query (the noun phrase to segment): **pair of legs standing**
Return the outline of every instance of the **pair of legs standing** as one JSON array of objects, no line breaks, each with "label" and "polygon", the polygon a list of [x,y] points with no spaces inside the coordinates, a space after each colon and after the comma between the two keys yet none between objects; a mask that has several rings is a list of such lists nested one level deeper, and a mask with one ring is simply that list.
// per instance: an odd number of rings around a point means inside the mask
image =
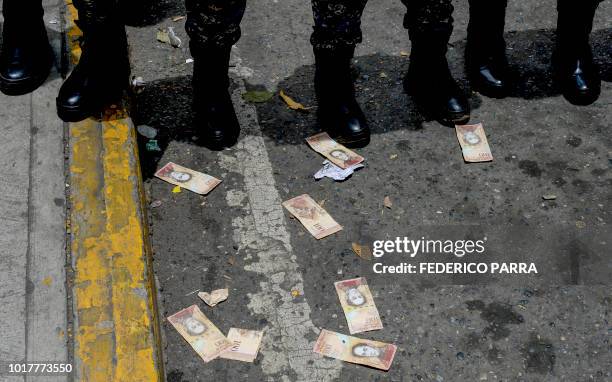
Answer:
[{"label": "pair of legs standing", "polygon": [[[58,115],[66,121],[78,121],[100,111],[105,104],[119,98],[129,82],[129,65],[125,29],[118,10],[118,0],[73,0],[79,12],[78,26],[83,31],[82,52],[79,63],[62,86],[56,99]],[[45,81],[53,62],[53,55],[48,40],[43,18],[43,11],[41,0],[3,0],[4,25],[3,30],[3,45],[0,54],[0,90],[6,94],[13,95],[25,94],[34,90]]]},{"label": "pair of legs standing", "polygon": [[[186,0],[187,16],[186,27],[194,60],[194,108],[203,143],[215,148],[232,145],[238,137],[239,126],[228,91],[229,80],[227,74],[231,47],[240,38],[240,24],[247,0]],[[316,59],[315,82],[319,104],[319,120],[323,128],[348,145],[359,146],[369,142],[369,130],[364,116],[355,98],[350,66],[356,44],[361,42],[361,16],[368,0],[312,0],[315,25],[311,39]],[[82,58],[62,87],[57,99],[58,113],[63,120],[76,121],[99,112],[106,103],[119,96],[129,81],[129,67],[125,31],[119,12],[118,0],[73,0],[79,12],[79,26],[84,33]],[[402,0],[408,9],[403,24],[408,29],[412,47],[410,67],[405,82],[406,89],[423,106],[437,118],[449,123],[463,123],[469,121],[469,107],[465,97],[451,76],[445,56],[453,25],[451,0]],[[42,18],[43,12],[40,0],[3,0],[4,24],[2,50],[0,54],[0,90],[7,94],[22,94],[32,91],[45,80],[53,60]],[[557,48],[553,59],[561,89],[570,102],[584,105],[593,102],[599,94],[599,81],[589,45],[589,37],[596,8],[600,0],[558,0]],[[507,92],[507,68],[503,35],[506,0],[470,0],[470,20],[466,53],[468,73],[474,87],[485,94],[501,97]]]},{"label": "pair of legs standing", "polygon": [[[130,72],[125,31],[118,0],[73,0],[78,12],[77,24],[84,34],[81,44],[82,52],[80,61],[63,84],[56,100],[58,114],[64,121],[78,121],[100,112],[107,103],[117,100],[128,85]],[[203,124],[204,138],[213,145],[227,139],[231,140],[238,135],[239,127],[227,89],[229,82],[227,74],[231,47],[240,37],[240,23],[244,11],[246,0],[186,0],[188,18],[186,28],[190,38],[190,49],[195,60],[194,75],[194,100],[198,123]],[[19,95],[31,92],[43,83],[48,75],[53,62],[53,57],[43,20],[43,11],[41,0],[3,0],[3,42],[0,54],[0,91],[9,95]]]},{"label": "pair of legs standing", "polygon": [[[319,124],[339,141],[349,146],[359,147],[368,143],[370,134],[365,118],[355,99],[352,79],[350,73],[350,65],[356,44],[362,41],[361,17],[368,0],[312,0],[312,4],[315,24],[311,40],[314,50],[316,66],[315,82],[319,106]],[[446,55],[448,42],[453,29],[452,0],[402,0],[407,9],[404,19],[404,27],[408,30],[412,45],[412,49],[409,70],[404,82],[405,88],[429,114],[447,123],[466,123],[469,119],[469,106],[466,98],[453,79],[449,70]]]},{"label": "pair of legs standing", "polygon": [[[594,63],[589,41],[596,9],[602,0],[587,0],[578,2],[571,0],[558,0],[557,5],[558,14],[556,47],[553,57],[553,64],[558,87],[569,102],[579,105],[586,105],[596,101],[600,92],[600,81],[597,68]],[[486,95],[498,98],[504,97],[508,92],[508,75],[504,36],[505,15],[507,0],[469,0],[470,10],[470,19],[468,27],[468,41],[466,49],[467,72],[473,88]]]},{"label": "pair of legs standing", "polygon": [[[360,26],[361,16],[368,0],[312,0],[315,22],[315,29],[311,39],[316,57],[316,78],[320,121],[323,127],[336,135],[338,139],[349,145],[358,146],[369,142],[369,133],[365,119],[355,99],[349,68],[355,46],[362,39]],[[465,97],[451,76],[446,59],[446,49],[453,27],[451,0],[401,0],[407,8],[403,26],[408,30],[412,45],[410,65],[404,84],[406,91],[435,118],[446,124],[459,124],[469,122],[469,106]],[[593,61],[589,39],[597,6],[603,0],[586,0],[582,2],[571,0],[558,0],[557,45],[552,59],[558,87],[569,102],[580,105],[590,104],[598,98],[600,90],[600,81],[597,68]],[[470,14],[466,52],[467,73],[473,88],[488,96],[502,98],[508,94],[509,82],[504,36],[507,0],[469,0]]]}]

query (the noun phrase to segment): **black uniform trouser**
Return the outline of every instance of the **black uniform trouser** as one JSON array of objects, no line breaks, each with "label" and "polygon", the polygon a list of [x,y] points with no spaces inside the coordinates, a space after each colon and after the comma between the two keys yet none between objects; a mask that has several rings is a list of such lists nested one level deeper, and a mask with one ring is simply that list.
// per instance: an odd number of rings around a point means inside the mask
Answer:
[{"label": "black uniform trouser", "polygon": [[214,49],[228,49],[239,40],[241,34],[240,25],[246,6],[246,0],[185,0],[187,12],[186,31],[190,38],[190,46],[193,54],[197,51],[211,48]]},{"label": "black uniform trouser", "polygon": [[[187,11],[186,29],[191,41],[192,47],[203,48],[211,47],[226,48],[236,43],[240,37],[240,25],[246,6],[246,0],[185,0]],[[315,24],[311,40],[315,49],[333,49],[345,47],[353,47],[362,40],[361,19],[367,0],[312,0],[312,5]],[[453,8],[451,0],[401,0],[408,9],[404,19],[404,27],[408,29],[412,40],[427,36],[432,31],[450,35],[453,22],[452,14]],[[559,26],[564,27],[572,33],[583,35],[590,33],[595,10],[601,0],[558,0]],[[88,25],[96,25],[118,20],[120,16],[117,7],[118,0],[74,0],[81,22]],[[14,21],[23,25],[30,20],[40,19],[44,11],[40,0],[3,0],[3,12],[5,23]],[[506,0],[470,0],[470,5],[488,10],[480,13],[485,16],[489,9],[505,10]],[[498,22],[492,28],[501,28]]]},{"label": "black uniform trouser", "polygon": [[[315,26],[311,38],[311,42],[315,50],[334,50],[353,47],[362,41],[361,22],[361,17],[368,0],[312,0],[312,4]],[[410,37],[413,41],[425,38],[433,32],[438,36],[451,36],[453,25],[452,11],[453,12],[452,0],[401,0],[408,10],[404,18],[404,27],[409,30]]]},{"label": "black uniform trouser", "polygon": [[592,30],[595,13],[598,6],[602,0],[584,0],[580,1],[564,0],[558,0],[557,5],[558,16],[557,27],[557,40],[558,46],[572,50],[588,49],[589,43],[589,38]]},{"label": "black uniform trouser", "polygon": [[[469,0],[470,14],[468,29],[469,43],[475,45],[475,49],[480,49],[492,45],[503,45],[503,38],[505,22],[505,14],[508,0]],[[585,0],[581,1],[569,0],[557,0],[558,18],[558,31],[561,40],[579,40],[584,45],[586,37],[590,35],[596,8],[602,0]]]}]

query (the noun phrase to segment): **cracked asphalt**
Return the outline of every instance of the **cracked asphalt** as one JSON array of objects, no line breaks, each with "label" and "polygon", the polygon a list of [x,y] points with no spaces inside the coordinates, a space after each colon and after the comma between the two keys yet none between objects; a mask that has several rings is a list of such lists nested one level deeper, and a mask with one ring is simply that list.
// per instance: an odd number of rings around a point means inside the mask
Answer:
[{"label": "cracked asphalt", "polygon": [[[205,364],[167,322],[163,322],[165,366],[168,381],[591,381],[611,381],[610,256],[612,183],[612,137],[609,124],[612,96],[612,4],[604,1],[598,11],[592,41],[603,79],[601,97],[593,106],[572,107],[559,95],[550,79],[550,55],[554,46],[555,1],[510,1],[507,19],[508,56],[517,80],[510,97],[498,101],[471,92],[472,122],[483,122],[495,161],[481,164],[464,164],[454,130],[422,118],[400,84],[409,63],[410,42],[400,24],[404,10],[397,0],[370,1],[364,16],[364,43],[359,47],[354,61],[358,99],[373,129],[372,144],[357,151],[366,158],[366,167],[344,182],[312,179],[324,159],[307,147],[304,138],[318,132],[314,110],[306,113],[289,110],[277,95],[266,103],[248,104],[241,97],[247,90],[283,91],[306,106],[316,106],[313,84],[313,58],[308,40],[312,18],[308,2],[294,0],[250,2],[243,25],[243,37],[232,52],[232,93],[243,131],[237,147],[214,153],[193,143],[189,55],[182,20],[171,21],[185,12],[179,0],[157,1],[128,28],[134,76],[142,76],[147,83],[134,100],[134,122],[157,128],[160,151],[148,151],[141,136],[141,162],[148,199],[162,204],[148,209],[161,314],[164,318],[194,303],[226,334],[230,327],[266,330],[259,356],[253,364],[218,359]],[[486,254],[462,260],[494,262],[535,262],[538,275],[434,275],[376,274],[371,269],[376,261],[386,265],[432,260],[389,254],[372,261],[362,260],[351,251],[351,244],[406,237],[448,240],[486,238]],[[323,357],[310,351],[320,328],[349,333],[333,282],[360,276],[367,277],[385,328],[358,336],[393,343],[400,348],[388,373]],[[312,195],[345,229],[318,242],[281,208],[280,202],[304,193]],[[171,186],[151,176],[154,171],[169,160],[220,178],[224,181],[206,197],[184,191],[174,195]],[[447,54],[455,77],[469,90],[463,71],[468,1],[455,1],[456,28]],[[229,287],[229,299],[212,309],[197,299],[197,291]],[[185,44],[178,50],[155,40],[156,29],[172,25]],[[389,210],[382,205],[385,195],[394,202]],[[542,200],[546,194],[555,194],[556,200]],[[448,257],[436,257],[432,261],[448,261]]]}]

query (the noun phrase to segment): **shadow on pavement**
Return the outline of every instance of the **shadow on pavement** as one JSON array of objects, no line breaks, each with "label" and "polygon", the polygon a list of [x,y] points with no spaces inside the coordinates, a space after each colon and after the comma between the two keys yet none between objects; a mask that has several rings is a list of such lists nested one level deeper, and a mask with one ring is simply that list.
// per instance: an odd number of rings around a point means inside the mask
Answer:
[{"label": "shadow on pavement", "polygon": [[[425,120],[410,97],[405,94],[401,83],[409,64],[409,57],[376,55],[356,57],[354,66],[356,79],[355,83],[358,99],[369,121],[374,136],[398,129],[419,130]],[[137,125],[146,124],[158,130],[157,140],[161,151],[148,151],[142,138],[138,138],[144,179],[151,178],[170,140],[193,142],[197,132],[192,127],[191,101],[192,97],[191,76],[171,78],[147,84],[143,92],[136,96],[134,119]],[[555,43],[555,33],[551,30],[531,30],[522,32],[510,32],[506,34],[508,58],[515,81],[510,97],[534,100],[559,95],[552,80],[550,59]],[[273,97],[269,102],[256,104],[258,118],[264,135],[270,138],[277,145],[302,145],[305,138],[317,132],[316,112],[301,113],[288,109],[280,97]],[[305,106],[316,106],[313,81],[314,66],[299,67],[292,76],[280,82],[278,88]],[[612,39],[612,28],[594,31],[591,39],[596,62],[600,65],[602,79],[608,82],[612,81],[612,47],[608,44]],[[470,91],[464,72],[464,56],[465,40],[460,40],[449,47],[448,59],[455,77],[466,91]],[[478,93],[471,93],[471,107],[477,110],[483,101]],[[256,89],[257,85],[247,83],[247,89]]]}]

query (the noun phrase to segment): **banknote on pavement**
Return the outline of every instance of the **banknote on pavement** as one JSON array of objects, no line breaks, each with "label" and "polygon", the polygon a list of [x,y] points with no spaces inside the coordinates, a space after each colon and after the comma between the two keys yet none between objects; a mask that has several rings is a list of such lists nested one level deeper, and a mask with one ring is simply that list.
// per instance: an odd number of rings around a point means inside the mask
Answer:
[{"label": "banknote on pavement", "polygon": [[330,357],[353,363],[360,364],[383,370],[389,370],[397,349],[395,345],[370,340],[362,339],[330,331],[323,329],[314,346],[314,352]]},{"label": "banknote on pavement", "polygon": [[223,334],[200,310],[196,304],[182,310],[167,318],[168,320],[181,335],[192,347],[206,363],[218,357],[224,351],[233,345]]},{"label": "banknote on pavement", "polygon": [[367,283],[366,278],[358,278],[335,282],[334,284],[349,327],[349,333],[354,334],[374,330],[378,330],[383,328],[382,322]]},{"label": "banknote on pavement", "polygon": [[481,162],[492,161],[493,157],[486,137],[482,123],[472,125],[455,125],[456,133],[460,144],[462,148],[463,157],[466,162]]},{"label": "banknote on pavement", "polygon": [[172,162],[169,162],[155,173],[155,176],[167,182],[192,191],[196,193],[206,195],[219,184],[222,182],[218,179],[206,174],[186,168]]},{"label": "banknote on pavement", "polygon": [[364,158],[351,150],[333,140],[326,132],[322,132],[306,139],[307,142],[313,150],[317,151],[340,168],[345,169],[364,161]]},{"label": "banknote on pavement", "polygon": [[220,356],[221,358],[237,360],[245,362],[253,362],[257,356],[258,352],[263,336],[263,332],[261,331],[250,330],[244,329],[230,328],[227,338],[232,343],[232,347],[224,351]]},{"label": "banknote on pavement", "polygon": [[327,236],[342,230],[342,227],[321,207],[307,194],[304,194],[284,202],[281,204],[303,224],[306,228],[317,240]]}]

